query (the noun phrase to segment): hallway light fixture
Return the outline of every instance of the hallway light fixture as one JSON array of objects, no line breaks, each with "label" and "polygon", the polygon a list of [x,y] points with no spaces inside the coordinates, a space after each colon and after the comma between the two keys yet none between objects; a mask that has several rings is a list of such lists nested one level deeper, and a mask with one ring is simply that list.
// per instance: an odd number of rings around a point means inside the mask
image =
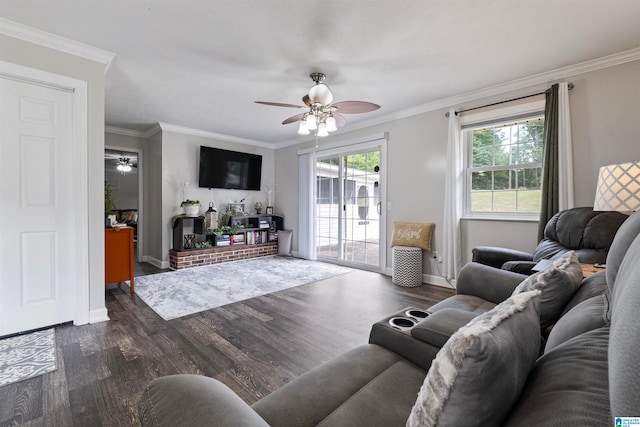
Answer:
[{"label": "hallway light fixture", "polygon": [[120,171],[124,176],[126,172],[130,172],[132,169],[129,158],[122,157],[118,159],[118,164],[116,168],[119,172]]}]

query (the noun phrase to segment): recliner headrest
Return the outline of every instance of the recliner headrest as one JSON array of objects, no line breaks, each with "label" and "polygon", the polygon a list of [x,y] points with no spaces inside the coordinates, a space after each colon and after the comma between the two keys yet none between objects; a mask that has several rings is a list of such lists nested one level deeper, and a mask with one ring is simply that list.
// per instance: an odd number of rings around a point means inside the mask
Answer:
[{"label": "recliner headrest", "polygon": [[617,230],[624,223],[628,216],[619,212],[593,211],[591,207],[578,207],[559,212],[550,219],[545,228],[544,237],[548,239],[556,241],[569,250],[590,249],[609,250]]}]

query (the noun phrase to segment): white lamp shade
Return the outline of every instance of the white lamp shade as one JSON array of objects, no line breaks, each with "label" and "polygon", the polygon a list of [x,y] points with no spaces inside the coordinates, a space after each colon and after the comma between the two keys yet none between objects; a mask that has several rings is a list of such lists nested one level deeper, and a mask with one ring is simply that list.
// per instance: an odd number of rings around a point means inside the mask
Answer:
[{"label": "white lamp shade", "polygon": [[309,92],[309,97],[312,103],[319,103],[325,106],[329,105],[333,100],[333,96],[331,90],[324,84],[320,83],[312,87]]},{"label": "white lamp shade", "polygon": [[317,135],[321,137],[328,136],[328,134],[327,127],[325,123],[320,123],[318,126]]},{"label": "white lamp shade", "polygon": [[310,133],[308,128],[307,125],[306,120],[301,120],[299,125],[298,134],[304,135],[308,135]]},{"label": "white lamp shade", "polygon": [[599,211],[608,211],[631,212],[640,210],[640,162],[636,161],[620,164],[616,164],[605,166],[600,168],[594,203],[594,210]]},{"label": "white lamp shade", "polygon": [[306,119],[306,125],[309,130],[315,130],[317,127],[316,119],[315,115],[311,114],[309,114]]},{"label": "white lamp shade", "polygon": [[336,121],[334,117],[332,116],[328,116],[325,122],[326,124],[327,131],[332,132],[337,130]]}]

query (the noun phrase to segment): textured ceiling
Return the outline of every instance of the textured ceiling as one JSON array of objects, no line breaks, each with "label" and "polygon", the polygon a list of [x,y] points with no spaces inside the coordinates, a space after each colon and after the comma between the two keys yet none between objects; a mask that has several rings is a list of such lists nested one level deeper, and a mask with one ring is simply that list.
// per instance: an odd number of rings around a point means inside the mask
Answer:
[{"label": "textured ceiling", "polygon": [[106,125],[143,132],[160,122],[273,144],[296,141],[296,124],[282,126],[281,121],[301,111],[255,104],[255,100],[298,104],[311,86],[310,72],[323,71],[336,101],[357,100],[375,102],[383,107],[374,112],[347,116],[346,131],[355,124],[380,120],[434,101],[640,47],[640,0],[437,0],[376,0],[358,1],[328,0],[124,1],[0,0],[0,17],[109,51],[116,55],[106,76]]}]

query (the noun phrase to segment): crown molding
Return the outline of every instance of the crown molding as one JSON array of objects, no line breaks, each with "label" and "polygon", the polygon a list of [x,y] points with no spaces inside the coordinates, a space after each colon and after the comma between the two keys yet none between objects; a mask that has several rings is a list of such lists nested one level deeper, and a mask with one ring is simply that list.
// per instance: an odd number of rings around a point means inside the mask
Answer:
[{"label": "crown molding", "polygon": [[263,148],[273,149],[275,145],[266,142],[250,139],[243,138],[201,130],[175,125],[160,122],[158,124],[162,131],[169,131],[189,135],[210,138],[216,139],[224,141],[248,145],[257,146]]},{"label": "crown molding", "polygon": [[148,133],[129,129],[105,125],[105,131],[107,133],[116,134],[126,136],[142,138],[149,138],[145,135]]},{"label": "crown molding", "polygon": [[[547,86],[551,83],[567,79],[574,76],[626,63],[640,60],[640,48],[632,49],[581,63],[537,74],[496,85],[437,100],[418,106],[357,123],[349,126],[348,130],[342,132],[348,132],[370,127],[432,111],[454,107],[470,102],[519,90],[528,90],[532,93],[539,91],[541,85]],[[310,140],[297,138],[276,144],[276,148],[282,148],[303,143]],[[340,134],[339,131],[332,134],[332,136]]]},{"label": "crown molding", "polygon": [[148,139],[149,138],[150,138],[156,134],[161,132],[162,130],[159,123],[157,123],[152,126],[145,132],[143,133],[143,137]]},{"label": "crown molding", "polygon": [[110,66],[115,55],[114,53],[104,50],[79,42],[18,23],[0,17],[0,33],[29,42],[46,47],[104,64],[106,74]]}]

